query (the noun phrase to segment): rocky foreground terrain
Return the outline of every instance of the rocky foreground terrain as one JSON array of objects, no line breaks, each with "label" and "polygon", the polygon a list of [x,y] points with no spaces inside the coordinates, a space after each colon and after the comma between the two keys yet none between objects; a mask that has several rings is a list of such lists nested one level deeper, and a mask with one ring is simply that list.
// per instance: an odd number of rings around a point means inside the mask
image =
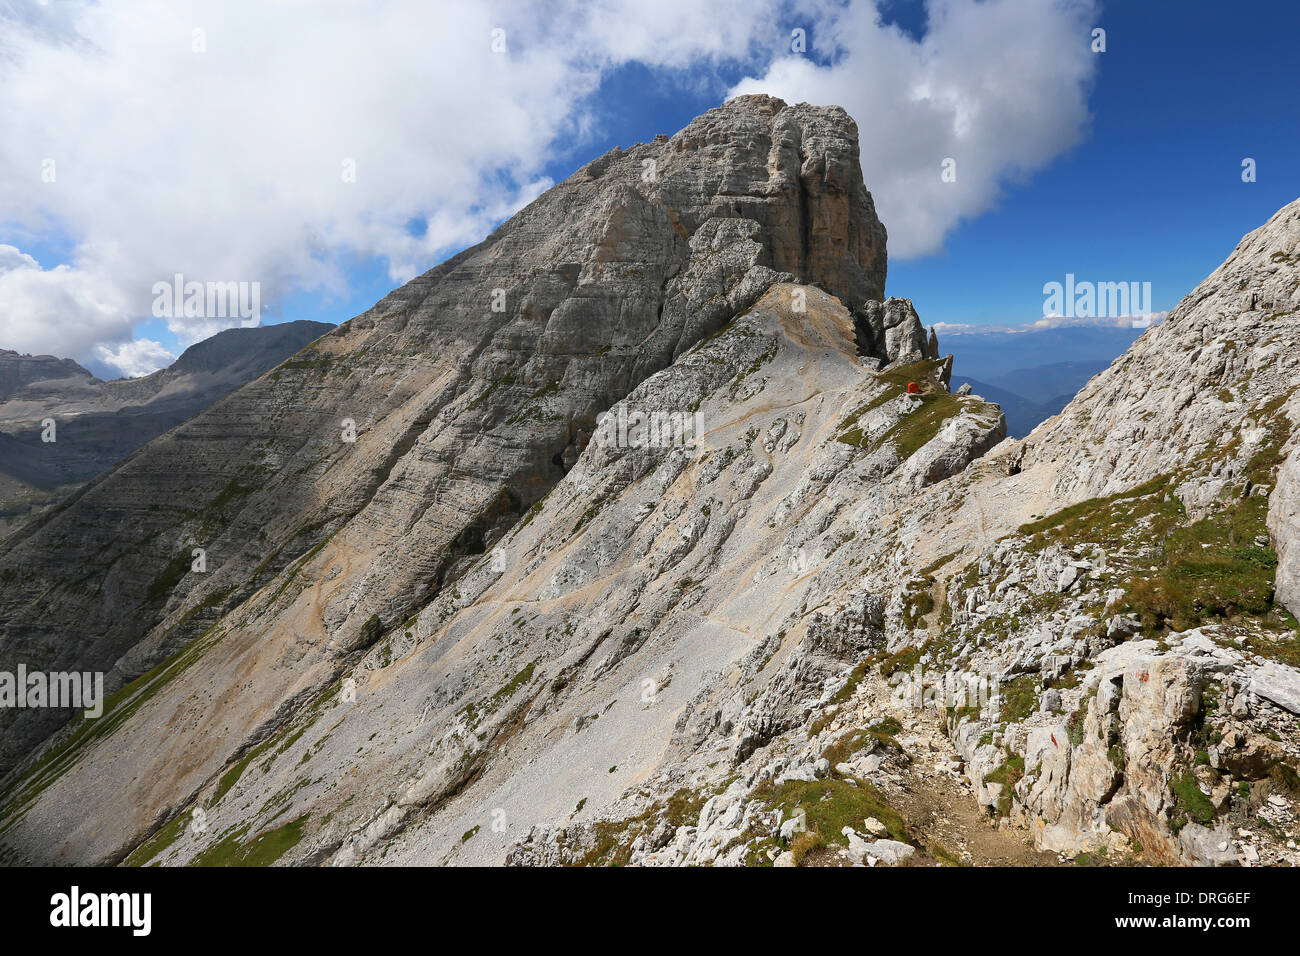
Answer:
[{"label": "rocky foreground terrain", "polygon": [[[72,360],[0,350],[0,535],[9,534],[142,446],[278,364],[333,327],[325,322],[297,321],[270,326],[226,330],[187,349],[171,366],[140,378],[101,381]],[[54,441],[43,440],[48,420],[55,422]]]},{"label": "rocky foreground terrain", "polygon": [[[856,127],[843,111],[742,96],[669,136],[596,159],[492,234],[132,457],[0,555],[0,668],[107,669],[114,693],[102,719],[66,722],[44,711],[0,713],[0,858],[9,863],[875,865],[1016,863],[1295,864],[1300,774],[1300,548],[1294,423],[1300,416],[1300,201],[1282,210],[1058,415],[1015,442],[997,405],[949,385],[953,366],[906,299],[885,298],[885,235],[860,176]],[[208,551],[208,571],[191,571],[193,546]]]}]

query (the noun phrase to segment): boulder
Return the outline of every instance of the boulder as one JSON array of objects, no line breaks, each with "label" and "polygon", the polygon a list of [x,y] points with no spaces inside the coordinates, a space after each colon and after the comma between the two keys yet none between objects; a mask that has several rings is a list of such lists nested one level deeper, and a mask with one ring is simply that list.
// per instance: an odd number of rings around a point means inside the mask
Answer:
[{"label": "boulder", "polygon": [[1248,687],[1249,691],[1259,697],[1268,700],[1291,713],[1300,715],[1300,671],[1272,661],[1249,667],[1250,678]]}]

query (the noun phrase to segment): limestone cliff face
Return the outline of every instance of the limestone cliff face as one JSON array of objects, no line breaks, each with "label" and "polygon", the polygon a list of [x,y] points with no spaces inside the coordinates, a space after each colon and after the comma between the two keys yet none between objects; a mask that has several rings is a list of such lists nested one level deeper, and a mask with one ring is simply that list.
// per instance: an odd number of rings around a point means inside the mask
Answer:
[{"label": "limestone cliff face", "polygon": [[[528,206],[479,244],[385,297],[375,307],[99,478],[0,556],[0,668],[111,671],[111,685],[132,679],[218,622],[222,630],[292,633],[311,661],[267,689],[267,707],[333,672],[339,659],[418,610],[564,476],[588,441],[597,415],[753,302],[775,281],[794,278],[817,284],[855,309],[884,293],[886,237],[860,175],[856,126],[841,109],[785,105],[762,96],[740,98],[702,116],[675,136],[605,154]],[[8,768],[59,722],[51,711],[0,712],[0,771]],[[206,551],[207,573],[190,572],[193,549]]]}]

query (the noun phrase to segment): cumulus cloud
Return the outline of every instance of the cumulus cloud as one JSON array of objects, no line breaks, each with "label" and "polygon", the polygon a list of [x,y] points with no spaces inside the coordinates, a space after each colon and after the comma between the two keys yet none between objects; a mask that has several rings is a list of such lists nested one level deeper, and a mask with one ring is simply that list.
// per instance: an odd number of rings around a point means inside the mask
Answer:
[{"label": "cumulus cloud", "polygon": [[[740,88],[849,108],[863,130],[863,164],[897,257],[932,249],[954,223],[987,208],[1003,178],[1040,167],[1076,139],[1086,116],[1084,96],[1092,62],[1075,54],[1090,5],[1036,0],[931,0],[931,32],[920,45],[878,22],[873,4],[806,0],[794,10],[780,0],[657,0],[439,0],[395,0],[381,5],[264,3],[260,0],[115,0],[112,4],[65,0],[0,9],[0,236],[14,243],[0,257],[0,346],[109,362],[137,371],[165,356],[156,343],[131,345],[133,326],[150,316],[154,284],[182,273],[188,281],[257,282],[267,308],[290,293],[342,294],[355,257],[380,257],[396,285],[482,235],[549,185],[546,165],[584,140],[603,106],[594,95],[609,71],[634,60],[723,92],[719,66],[753,74]],[[808,25],[815,43],[835,44],[829,65],[788,55],[791,25]],[[49,240],[72,248],[67,264],[44,270],[19,247]],[[209,319],[167,318],[181,347],[217,330]],[[936,188],[938,157],[957,157],[958,183]]]},{"label": "cumulus cloud", "polygon": [[146,339],[137,339],[114,346],[98,345],[94,346],[94,354],[98,363],[117,369],[123,377],[136,377],[148,374],[174,362],[177,357],[157,341]]},{"label": "cumulus cloud", "polygon": [[110,278],[92,267],[74,268],[66,265],[44,270],[36,259],[11,245],[0,244],[0,347],[31,353],[88,356],[96,343],[106,340],[120,340],[129,335],[132,320],[123,298]]},{"label": "cumulus cloud", "polygon": [[[761,74],[738,83],[731,93],[768,92],[787,100],[841,104],[859,123],[864,178],[888,231],[890,257],[907,258],[939,251],[946,233],[961,221],[981,214],[995,205],[1004,185],[1040,169],[1080,140],[1088,121],[1087,97],[1097,64],[1088,42],[1097,10],[1091,0],[930,0],[928,29],[919,43],[895,27],[883,25],[873,4],[854,4],[830,13],[808,33],[820,63],[808,57],[782,56]],[[947,161],[953,176],[946,182],[942,176]]]}]

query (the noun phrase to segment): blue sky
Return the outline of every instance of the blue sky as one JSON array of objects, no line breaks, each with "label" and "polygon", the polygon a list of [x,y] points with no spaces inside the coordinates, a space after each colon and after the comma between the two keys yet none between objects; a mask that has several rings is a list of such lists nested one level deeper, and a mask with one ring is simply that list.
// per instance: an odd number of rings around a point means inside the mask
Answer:
[{"label": "blue sky", "polygon": [[[264,322],[303,318],[339,322],[363,311],[398,284],[482,237],[513,208],[606,150],[674,132],[739,88],[845,105],[862,125],[863,166],[891,238],[888,294],[911,297],[925,323],[1020,324],[1042,317],[1044,283],[1065,278],[1151,282],[1154,310],[1169,310],[1229,253],[1237,240],[1300,194],[1294,43],[1300,32],[1300,3],[1260,0],[1247,10],[1208,0],[1111,2],[1089,11],[1089,0],[934,0],[945,15],[934,25],[922,0],[881,0],[879,11],[864,0],[735,0],[729,9],[679,0],[607,0],[614,14],[593,17],[588,0],[500,4],[395,0],[389,21],[358,11],[335,11],[307,23],[243,0],[194,4],[194,15],[142,26],[129,0],[105,6],[69,0],[52,23],[48,6],[20,13],[0,79],[0,113],[25,131],[0,149],[0,347],[74,355],[100,373],[147,370],[214,329],[149,318],[141,294],[177,270],[207,278],[256,278],[263,284]],[[934,163],[950,149],[964,166],[961,193],[935,188]],[[63,161],[58,188],[32,189],[23,178],[46,155]],[[508,71],[479,42],[497,23],[510,27]],[[366,177],[352,190],[338,188],[337,156],[356,156]],[[787,47],[792,26],[808,28],[808,51],[793,58]],[[965,99],[975,102],[973,135],[954,134]],[[1106,29],[1106,53],[1085,52],[1091,26]],[[203,56],[189,50],[191,23],[207,25]],[[938,92],[920,110],[904,101],[919,84]],[[229,143],[231,109],[249,129]],[[1257,162],[1257,182],[1240,180],[1245,157]],[[91,41],[82,45],[51,41],[68,29]],[[939,154],[908,148],[910,141],[938,143]],[[421,34],[440,35],[436,59]]]}]

